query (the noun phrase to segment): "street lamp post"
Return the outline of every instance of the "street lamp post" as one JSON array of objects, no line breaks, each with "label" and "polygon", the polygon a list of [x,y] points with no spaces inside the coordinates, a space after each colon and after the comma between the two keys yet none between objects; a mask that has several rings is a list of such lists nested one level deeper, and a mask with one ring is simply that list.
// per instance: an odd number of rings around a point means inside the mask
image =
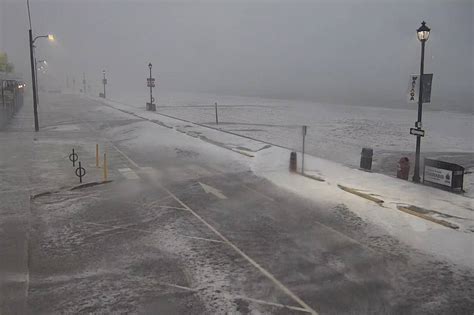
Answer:
[{"label": "street lamp post", "polygon": [[[421,44],[421,50],[420,73],[419,87],[418,104],[418,117],[417,121],[415,125],[416,128],[421,128],[422,124],[422,115],[423,93],[423,86],[424,64],[425,44],[429,37],[430,33],[430,28],[426,26],[426,22],[423,21],[421,26],[417,30],[417,36]],[[420,165],[421,135],[416,135],[416,150],[415,165],[413,179],[414,182],[419,183],[420,181]]]},{"label": "street lamp post", "polygon": [[35,131],[39,131],[39,123],[37,107],[38,101],[37,84],[36,59],[35,61],[34,50],[35,46],[34,45],[35,41],[39,38],[47,38],[51,41],[54,41],[54,35],[47,35],[37,36],[33,38],[32,30],[30,27],[29,32],[30,55],[31,70],[32,76],[33,101],[34,117],[35,127]]},{"label": "street lamp post", "polygon": [[102,71],[103,75],[103,81],[102,79],[103,85],[103,98],[106,98],[106,86],[107,82],[106,75],[106,71],[104,70]]},{"label": "street lamp post", "polygon": [[156,106],[154,103],[154,98],[152,94],[152,88],[155,87],[155,80],[152,76],[152,65],[150,62],[148,66],[149,68],[149,78],[147,78],[147,85],[150,89],[150,103],[147,103],[147,105],[146,109],[150,111],[156,111]]}]

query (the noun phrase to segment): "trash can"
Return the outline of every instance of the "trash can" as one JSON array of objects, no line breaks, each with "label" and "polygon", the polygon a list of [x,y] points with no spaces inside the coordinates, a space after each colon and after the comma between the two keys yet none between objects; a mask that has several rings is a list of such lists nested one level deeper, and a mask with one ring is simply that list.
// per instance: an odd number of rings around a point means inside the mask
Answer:
[{"label": "trash can", "polygon": [[408,158],[407,157],[403,157],[398,161],[397,172],[397,178],[408,180],[410,168],[410,163]]},{"label": "trash can", "polygon": [[371,170],[373,153],[373,149],[369,148],[363,148],[361,153],[360,168],[366,170]]},{"label": "trash can", "polygon": [[291,152],[290,155],[290,163],[289,168],[290,172],[296,172],[297,170],[297,156],[296,152]]}]

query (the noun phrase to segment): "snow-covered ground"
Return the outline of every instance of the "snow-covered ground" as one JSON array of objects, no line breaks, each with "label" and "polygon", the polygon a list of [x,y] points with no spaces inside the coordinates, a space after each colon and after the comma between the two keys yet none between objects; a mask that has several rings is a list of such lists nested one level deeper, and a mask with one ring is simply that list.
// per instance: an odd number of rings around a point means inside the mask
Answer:
[{"label": "snow-covered ground", "polygon": [[[400,109],[326,104],[296,101],[190,93],[160,92],[157,96],[158,112],[204,124],[215,125],[215,114],[214,103],[218,102],[219,128],[263,140],[300,151],[302,146],[301,125],[307,125],[306,151],[310,154],[349,165],[358,166],[361,152],[362,147],[370,147],[374,149],[374,168],[381,154],[387,152],[413,152],[415,147],[415,137],[409,134],[409,129],[413,126],[417,116],[416,105],[410,106],[403,104]],[[460,113],[429,110],[429,103],[424,106],[423,127],[426,131],[426,135],[422,140],[422,151],[435,153],[444,152],[474,152],[474,144],[472,140],[474,117],[473,113]],[[128,104],[137,108],[144,108],[148,96],[145,92],[142,96],[124,95],[110,96],[115,100]],[[468,167],[474,166],[473,156],[471,156]]]},{"label": "snow-covered ground", "polygon": [[[184,138],[189,136],[200,139],[190,144],[190,150],[202,152],[207,155],[218,147],[226,148],[233,156],[228,159],[229,163],[237,161],[246,165],[259,175],[282,187],[322,205],[332,206],[344,204],[361,218],[381,226],[384,230],[413,247],[469,267],[474,267],[474,216],[473,201],[471,197],[455,194],[397,179],[382,174],[368,173],[327,160],[310,156],[305,159],[307,173],[323,178],[322,182],[287,172],[290,150],[265,144],[261,142],[178,120],[108,100],[104,103],[126,112],[176,131],[176,137],[167,137],[164,144],[183,143]],[[156,136],[159,126],[142,122],[134,126],[118,127],[110,132],[119,139],[124,135],[121,144],[144,149],[158,145],[162,138]],[[460,228],[455,230],[398,210],[399,205],[414,206],[438,212],[432,218],[441,219],[455,224]],[[338,185],[349,187],[384,200],[383,206],[341,190]]]}]

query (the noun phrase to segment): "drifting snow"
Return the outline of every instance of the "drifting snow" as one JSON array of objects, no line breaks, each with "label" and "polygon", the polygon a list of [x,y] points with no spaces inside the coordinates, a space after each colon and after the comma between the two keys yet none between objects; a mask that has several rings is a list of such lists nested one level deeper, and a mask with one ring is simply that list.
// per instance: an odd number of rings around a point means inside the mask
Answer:
[{"label": "drifting snow", "polygon": [[[147,120],[108,131],[125,145],[151,151],[161,146],[177,147],[181,150],[199,152],[199,159],[218,165],[222,160],[226,161],[225,169],[229,170],[245,165],[259,175],[282,187],[323,206],[334,207],[342,203],[363,219],[376,224],[384,229],[389,234],[401,240],[412,247],[474,269],[474,236],[472,232],[474,219],[473,198],[455,194],[397,179],[385,175],[365,172],[323,159],[310,156],[305,157],[306,172],[325,179],[321,182],[288,172],[288,166],[290,150],[273,146],[269,148],[267,144],[191,123],[136,109],[126,105],[110,101],[103,101],[115,108]],[[447,220],[460,226],[458,231],[397,210],[399,204],[406,205],[413,205],[441,212],[450,216]],[[383,207],[370,201],[348,193],[338,188],[339,183],[377,196],[385,201]],[[242,152],[233,151],[237,147],[241,148]]]}]

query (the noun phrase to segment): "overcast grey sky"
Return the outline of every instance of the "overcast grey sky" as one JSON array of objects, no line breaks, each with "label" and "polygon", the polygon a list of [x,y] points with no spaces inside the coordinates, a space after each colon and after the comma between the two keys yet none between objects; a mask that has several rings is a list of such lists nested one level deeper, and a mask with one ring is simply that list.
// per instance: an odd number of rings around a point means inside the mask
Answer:
[{"label": "overcast grey sky", "polygon": [[[472,0],[423,0],[401,1],[395,0],[273,1],[137,1],[30,0],[34,34],[54,33],[58,42],[52,45],[45,41],[38,41],[37,58],[49,60],[49,71],[58,79],[65,81],[66,75],[80,81],[84,70],[91,83],[97,86],[100,82],[102,68],[107,69],[109,78],[109,96],[129,89],[132,94],[144,93],[148,61],[153,63],[160,89],[308,100],[332,103],[407,107],[406,96],[409,74],[419,72],[420,45],[414,32],[425,19],[432,30],[427,46],[425,72],[434,72],[432,103],[430,107],[472,111],[474,66],[473,49],[473,21],[474,9]],[[5,50],[20,72],[29,77],[28,30],[26,0],[0,0],[0,49]]]}]

